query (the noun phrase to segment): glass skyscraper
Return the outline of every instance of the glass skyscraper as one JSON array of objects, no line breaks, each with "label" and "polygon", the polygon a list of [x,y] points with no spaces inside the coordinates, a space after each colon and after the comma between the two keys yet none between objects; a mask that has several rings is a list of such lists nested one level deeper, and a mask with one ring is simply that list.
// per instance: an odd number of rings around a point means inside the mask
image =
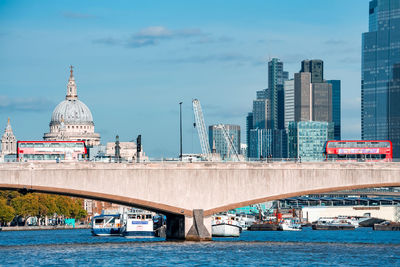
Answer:
[{"label": "glass skyscraper", "polygon": [[269,98],[271,105],[271,127],[269,128],[276,129],[283,129],[284,120],[283,97],[283,88],[284,80],[288,75],[288,73],[283,71],[283,63],[277,58],[272,58],[268,63],[268,80]]},{"label": "glass skyscraper", "polygon": [[334,131],[333,123],[326,122],[308,121],[302,121],[300,122],[290,122],[288,128],[288,137],[289,157],[294,158],[301,158],[302,161],[324,161],[324,147],[326,142],[333,139]]},{"label": "glass skyscraper", "polygon": [[[397,83],[393,74],[395,73],[394,66],[400,63],[400,0],[374,0],[369,2],[369,31],[362,34],[362,80],[361,95],[362,99],[361,108],[361,135],[363,140],[391,140],[394,146],[393,149],[394,157],[399,157],[399,145],[400,133],[396,133],[391,128],[399,124],[399,116],[393,116],[400,100],[399,94],[394,92]],[[395,88],[392,93],[390,89],[391,85]],[[396,103],[395,107],[390,103]]]},{"label": "glass skyscraper", "polygon": [[334,123],[334,139],[337,140],[341,140],[341,81],[339,80],[328,80],[327,82],[331,84],[332,86],[332,120]]}]

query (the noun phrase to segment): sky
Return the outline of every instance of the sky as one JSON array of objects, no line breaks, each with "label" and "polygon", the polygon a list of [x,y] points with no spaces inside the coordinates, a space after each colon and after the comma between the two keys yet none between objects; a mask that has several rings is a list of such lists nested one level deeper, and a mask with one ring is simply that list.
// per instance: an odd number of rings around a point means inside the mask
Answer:
[{"label": "sky", "polygon": [[368,0],[338,0],[332,1],[310,0],[299,1],[295,0],[213,0],[191,1],[178,0],[120,1],[89,0],[85,1],[47,1],[1,0],[0,5],[0,131],[6,127],[8,117],[18,140],[42,140],[44,133],[48,132],[52,111],[65,97],[70,65],[74,65],[74,74],[78,89],[78,98],[89,107],[93,115],[96,132],[100,133],[102,143],[113,142],[117,133],[122,141],[132,141],[141,133],[144,152],[151,158],[177,157],[179,153],[179,102],[183,101],[183,153],[201,153],[197,131],[193,126],[192,99],[200,99],[206,126],[219,123],[238,124],[242,130],[242,143],[245,143],[246,116],[251,110],[257,91],[267,88],[267,61],[274,56],[281,59],[291,78],[299,69],[303,59],[322,59],[324,63],[324,79],[341,79],[342,139],[360,139],[361,71],[361,34],[368,30]]}]

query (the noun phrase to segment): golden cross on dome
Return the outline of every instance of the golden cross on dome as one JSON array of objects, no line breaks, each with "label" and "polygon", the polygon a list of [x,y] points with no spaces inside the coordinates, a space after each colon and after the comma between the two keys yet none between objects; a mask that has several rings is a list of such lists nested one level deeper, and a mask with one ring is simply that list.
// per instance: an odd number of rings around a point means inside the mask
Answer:
[{"label": "golden cross on dome", "polygon": [[71,64],[70,69],[70,75],[72,78],[73,74],[73,67]]}]

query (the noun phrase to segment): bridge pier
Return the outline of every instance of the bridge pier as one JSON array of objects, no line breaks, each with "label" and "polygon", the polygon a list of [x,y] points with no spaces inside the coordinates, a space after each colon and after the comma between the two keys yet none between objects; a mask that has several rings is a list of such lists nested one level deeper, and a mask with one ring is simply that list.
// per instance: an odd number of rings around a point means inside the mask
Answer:
[{"label": "bridge pier", "polygon": [[211,217],[203,217],[203,210],[193,210],[193,217],[186,216],[182,215],[172,215],[174,214],[167,215],[167,223],[166,236],[167,240],[175,240],[198,241],[211,241]]}]

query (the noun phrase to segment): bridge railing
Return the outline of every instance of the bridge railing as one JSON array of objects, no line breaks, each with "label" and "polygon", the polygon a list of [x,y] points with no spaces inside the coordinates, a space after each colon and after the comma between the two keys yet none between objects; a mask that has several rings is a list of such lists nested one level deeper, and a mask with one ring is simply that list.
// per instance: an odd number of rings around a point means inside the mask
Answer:
[{"label": "bridge railing", "polygon": [[[355,162],[360,163],[383,162],[400,162],[400,158],[392,159],[391,160],[381,159],[381,160],[365,158],[366,159],[319,159],[319,160],[307,158],[259,158],[261,159],[253,158],[241,158],[240,162],[269,163],[286,163],[284,162],[299,163],[315,162],[324,163],[348,163]],[[219,163],[238,162],[237,160],[227,159],[214,159],[211,161],[207,161],[200,157],[195,157],[191,158],[183,158],[182,160],[179,158],[149,158],[144,161],[140,161],[140,163],[153,162],[160,162],[164,163],[173,162],[184,162],[188,163],[201,162],[214,162]],[[139,163],[136,161],[121,159],[118,161],[111,158],[106,160],[86,160],[88,159],[76,160],[82,162],[91,162],[114,163]],[[0,158],[0,164],[2,163],[17,162],[17,160],[5,160]],[[37,162],[57,162],[55,161],[50,161],[38,160]],[[67,161],[59,160],[58,163],[71,162],[73,161]]]}]

